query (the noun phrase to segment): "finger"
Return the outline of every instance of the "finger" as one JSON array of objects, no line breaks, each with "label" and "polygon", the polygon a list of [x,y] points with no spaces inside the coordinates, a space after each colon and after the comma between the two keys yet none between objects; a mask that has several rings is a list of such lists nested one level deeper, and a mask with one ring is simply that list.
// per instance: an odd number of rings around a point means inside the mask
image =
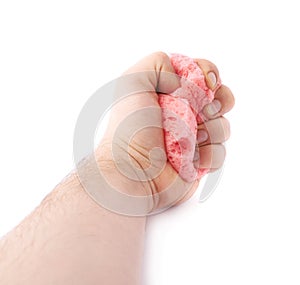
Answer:
[{"label": "finger", "polygon": [[235,101],[234,97],[231,91],[227,86],[223,85],[216,91],[215,96],[213,102],[207,105],[203,108],[203,113],[208,120],[216,118],[222,116],[233,108]]},{"label": "finger", "polygon": [[[197,161],[193,161],[196,168],[202,168],[209,169],[211,173],[212,172],[220,168],[223,164],[225,159],[226,153],[225,148],[223,145],[219,144],[211,144],[213,145],[208,145],[199,147],[196,151],[198,151],[199,156]],[[177,201],[175,205],[178,205],[183,203],[189,199],[196,191],[200,180],[196,180],[191,186],[190,188],[182,198]]]},{"label": "finger", "polygon": [[199,146],[209,144],[217,144],[222,143],[229,139],[230,135],[230,126],[229,122],[226,118],[222,117],[216,119],[210,120],[198,126],[197,138],[197,142]]},{"label": "finger", "polygon": [[141,84],[146,87],[150,85],[155,92],[160,93],[164,93],[168,94],[180,87],[180,78],[175,72],[170,60],[169,56],[165,53],[161,52],[156,52],[149,55],[138,62],[125,72],[125,74],[131,74],[135,73],[139,74],[139,73],[143,76],[138,77],[137,81]]},{"label": "finger", "polygon": [[[128,115],[133,113],[142,108],[151,107],[159,107],[156,93],[170,93],[177,89],[180,85],[179,77],[175,72],[168,56],[168,55],[162,52],[157,52],[147,56],[135,64],[124,73],[121,77],[116,80],[114,91],[114,99],[116,103],[113,106],[110,121],[110,125],[108,129],[109,134],[110,130],[114,130],[114,126],[118,126]],[[158,118],[153,117],[153,121]]]},{"label": "finger", "polygon": [[194,162],[194,164],[195,168],[216,169],[220,168],[223,164],[225,159],[226,153],[225,147],[221,144],[208,144],[210,145],[206,145],[198,147],[197,147],[196,151],[199,155]]},{"label": "finger", "polygon": [[216,66],[216,65],[209,61],[204,59],[194,59],[194,60],[198,65],[201,69],[205,77],[206,84],[210,89],[214,91],[218,86],[219,81],[220,83],[220,78],[218,69]]}]

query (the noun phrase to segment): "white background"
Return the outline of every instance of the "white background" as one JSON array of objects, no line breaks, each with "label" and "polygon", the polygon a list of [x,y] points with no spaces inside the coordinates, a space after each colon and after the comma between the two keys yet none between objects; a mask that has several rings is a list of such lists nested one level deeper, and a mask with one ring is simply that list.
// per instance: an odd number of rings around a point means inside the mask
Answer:
[{"label": "white background", "polygon": [[0,236],[6,233],[37,205],[42,199],[73,167],[72,148],[73,132],[79,111],[91,94],[106,82],[118,76],[128,67],[142,57],[155,51],[178,52],[194,57],[208,58],[218,65],[224,83],[231,87],[236,97],[236,108],[228,116],[232,126],[232,137],[227,145],[228,153],[224,175],[215,193],[204,203],[198,203],[199,192],[186,204],[149,219],[145,262],[144,285],[177,284],[300,284],[300,233],[299,228],[300,206],[299,167],[299,66],[300,62],[299,15],[299,1],[223,1],[219,0],[195,1],[29,1],[0,1],[0,128],[1,132],[0,149],[1,188],[0,193]]}]

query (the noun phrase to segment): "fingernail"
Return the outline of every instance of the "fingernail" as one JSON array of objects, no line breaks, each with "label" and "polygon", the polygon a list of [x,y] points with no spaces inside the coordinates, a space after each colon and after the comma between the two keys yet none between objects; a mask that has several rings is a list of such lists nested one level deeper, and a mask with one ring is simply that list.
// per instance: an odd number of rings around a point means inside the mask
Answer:
[{"label": "fingernail", "polygon": [[217,83],[217,79],[215,73],[213,72],[209,72],[207,75],[209,83],[210,89],[214,89]]},{"label": "fingernail", "polygon": [[194,155],[193,164],[195,168],[196,169],[200,168],[200,157],[199,148],[200,147],[196,146]]},{"label": "fingernail", "polygon": [[197,143],[199,143],[199,144],[204,142],[207,141],[208,137],[208,135],[207,131],[201,129],[201,130],[198,131],[197,136]]},{"label": "fingernail", "polygon": [[197,145],[195,148],[194,158],[193,159],[194,162],[199,161],[200,157],[199,151],[199,147]]},{"label": "fingernail", "polygon": [[219,100],[214,100],[214,101],[206,106],[206,111],[208,115],[213,116],[217,114],[221,109],[221,104]]}]

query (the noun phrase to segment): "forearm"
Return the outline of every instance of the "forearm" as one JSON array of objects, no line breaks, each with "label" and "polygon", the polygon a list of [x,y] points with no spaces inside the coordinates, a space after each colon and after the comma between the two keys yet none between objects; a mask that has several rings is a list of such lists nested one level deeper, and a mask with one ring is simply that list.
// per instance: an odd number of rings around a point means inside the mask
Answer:
[{"label": "forearm", "polygon": [[11,284],[28,284],[32,285],[39,284],[108,284],[139,284],[142,260],[145,226],[146,218],[142,217],[136,218],[119,215],[106,210],[95,203],[86,193],[79,182],[75,174],[69,177],[52,191],[42,202],[38,208],[0,242],[0,279],[2,285]]}]

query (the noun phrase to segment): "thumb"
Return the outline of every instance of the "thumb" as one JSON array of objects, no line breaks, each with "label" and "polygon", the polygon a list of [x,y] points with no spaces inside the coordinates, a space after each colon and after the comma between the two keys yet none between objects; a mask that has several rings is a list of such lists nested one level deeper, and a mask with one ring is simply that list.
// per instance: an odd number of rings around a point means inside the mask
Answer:
[{"label": "thumb", "polygon": [[[139,86],[135,86],[143,89],[149,91],[154,91],[158,93],[171,93],[175,90],[180,86],[180,77],[176,74],[169,57],[166,53],[162,52],[155,52],[144,58],[138,62],[125,72],[124,74],[134,74],[138,75],[135,77]],[[147,74],[147,76],[144,75]]]}]

